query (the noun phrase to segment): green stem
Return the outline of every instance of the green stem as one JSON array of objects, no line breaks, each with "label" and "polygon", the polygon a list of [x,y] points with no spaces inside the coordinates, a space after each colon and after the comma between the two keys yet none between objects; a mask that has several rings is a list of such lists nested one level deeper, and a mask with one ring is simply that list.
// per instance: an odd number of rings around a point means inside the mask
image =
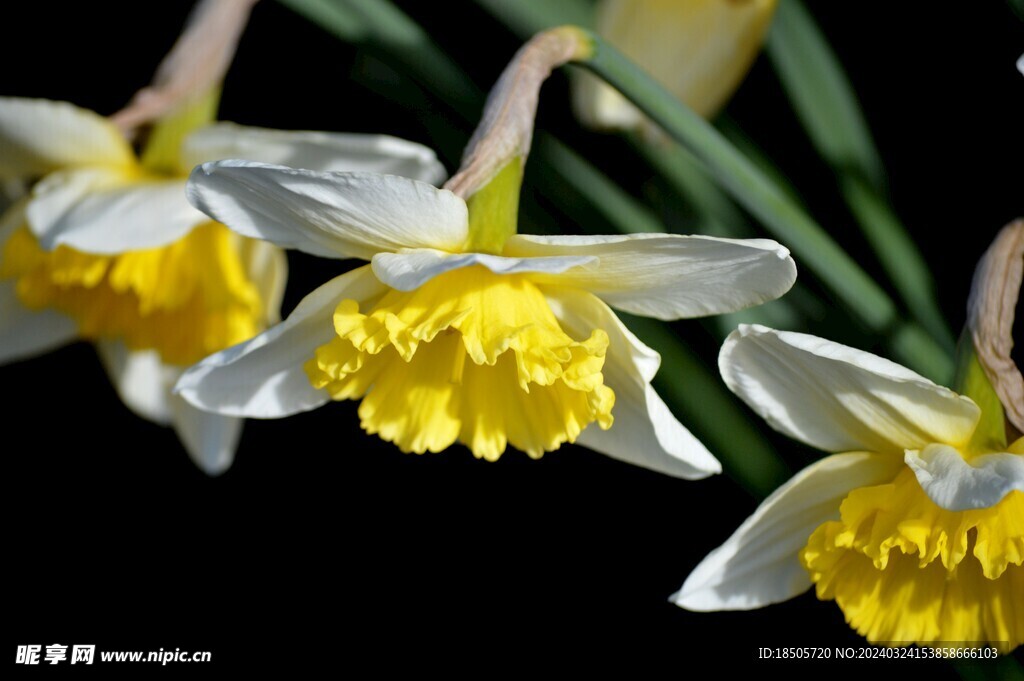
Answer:
[{"label": "green stem", "polygon": [[[596,208],[606,222],[623,234],[664,232],[663,226],[655,214],[637,201],[606,175],[589,163],[567,145],[551,135],[541,133],[534,141],[533,157],[553,169],[568,186],[589,204]],[[538,188],[551,194],[550,199],[564,198],[564,188],[557,185]]]},{"label": "green stem", "polygon": [[786,94],[816,149],[833,167],[854,168],[864,175],[875,189],[883,191],[885,184],[884,168],[853,90],[844,73],[841,64],[807,11],[798,0],[779,2],[767,41],[766,50]]},{"label": "green stem", "polygon": [[777,185],[741,154],[710,125],[683,105],[647,74],[598,36],[588,34],[593,46],[593,54],[581,63],[616,88],[698,158],[720,185],[765,225],[770,232],[792,250],[800,263],[814,272],[869,330],[887,337],[912,337],[914,353],[906,353],[906,341],[895,344],[901,361],[937,380],[948,381],[952,374],[952,361],[949,354],[927,337],[921,337],[914,324],[901,319],[892,300],[799,206],[794,204]]},{"label": "green stem", "polygon": [[855,93],[839,61],[811,16],[798,0],[788,0],[779,4],[772,26],[766,49],[785,92],[811,141],[839,178],[841,193],[866,239],[909,311],[949,353],[954,348],[954,339],[937,304],[934,283],[928,266],[906,229],[884,199],[885,183],[883,164],[873,142]]},{"label": "green stem", "polygon": [[884,269],[914,317],[944,348],[951,350],[956,344],[936,300],[934,281],[926,262],[915,244],[887,202],[882,199],[871,185],[856,173],[841,173],[840,182],[843,197]]},{"label": "green stem", "polygon": [[635,134],[630,137],[634,148],[655,171],[670,185],[675,194],[700,216],[699,233],[723,237],[737,237],[753,235],[753,229],[749,227],[746,218],[731,199],[721,191],[709,177],[702,163],[683,147],[672,143],[664,144],[652,144]]}]

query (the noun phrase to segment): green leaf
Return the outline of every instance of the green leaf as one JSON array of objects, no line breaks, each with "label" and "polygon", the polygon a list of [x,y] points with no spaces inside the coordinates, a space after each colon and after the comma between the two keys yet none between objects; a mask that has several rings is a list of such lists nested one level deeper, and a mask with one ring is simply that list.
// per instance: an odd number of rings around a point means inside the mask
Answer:
[{"label": "green leaf", "polygon": [[857,174],[847,173],[841,177],[841,189],[846,202],[883,267],[915,319],[919,320],[932,336],[945,347],[952,349],[954,342],[936,298],[934,281],[926,262],[915,244],[887,202],[882,199],[872,187]]},{"label": "green leaf", "polygon": [[914,353],[904,353],[905,342],[896,345],[901,351],[900,360],[940,381],[948,380],[952,367],[951,357],[939,346],[921,337],[916,326],[901,319],[892,300],[803,209],[710,125],[682,104],[647,74],[599,37],[591,35],[595,49],[593,55],[581,63],[621,92],[676,140],[687,147],[704,165],[715,181],[761,221],[770,232],[793,252],[800,266],[810,269],[867,328],[884,336],[906,336],[913,341]]},{"label": "green leaf", "polygon": [[726,114],[720,114],[714,122],[715,126],[732,146],[745,157],[791,201],[802,209],[806,211],[806,206],[800,194],[783,172],[768,156],[746,133],[739,125]]},{"label": "green leaf", "polygon": [[475,0],[481,6],[515,33],[524,39],[546,29],[567,24],[572,24],[588,28],[592,26],[594,13],[592,4],[583,0],[559,0],[555,2],[548,0]]},{"label": "green leaf", "polygon": [[[699,222],[693,232],[728,238],[748,238],[757,236],[741,210],[709,177],[700,161],[684,148],[671,141],[653,144],[637,133],[629,137],[635,149],[670,185],[673,193],[680,201],[697,214]],[[782,298],[744,310],[715,316],[710,321],[719,338],[724,338],[741,323],[756,324],[791,330],[803,327],[801,312],[792,303],[793,296],[800,294],[812,306],[821,307],[820,301],[797,282],[797,286]]]},{"label": "green leaf", "polygon": [[845,75],[838,60],[805,8],[798,0],[785,0],[779,3],[768,38],[766,48],[773,65],[797,114],[818,151],[833,167],[854,168],[868,178],[877,189],[884,187],[884,170],[852,88]]},{"label": "green leaf", "polygon": [[838,175],[843,197],[884,270],[912,314],[947,351],[952,351],[954,341],[937,303],[933,278],[927,264],[906,229],[884,199],[885,181],[883,164],[875,147],[854,90],[827,40],[799,0],[780,2],[767,42],[767,51],[786,93],[804,128],[818,152]]},{"label": "green leaf", "polygon": [[356,43],[365,41],[374,31],[356,10],[343,1],[335,0],[277,0],[282,4],[288,7],[329,31],[339,38],[347,42]]},{"label": "green leaf", "polygon": [[[569,147],[550,135],[544,135],[535,140],[533,158],[548,165],[559,174],[560,178],[597,210],[609,224],[622,233],[665,232],[657,216]],[[563,190],[556,185],[554,189],[559,193]]]},{"label": "green leaf", "polygon": [[1024,20],[1024,0],[1008,0],[1008,3],[1012,9],[1023,22]]},{"label": "green leaf", "polygon": [[619,90],[697,157],[717,183],[764,223],[773,234],[800,256],[805,265],[812,269],[872,328],[884,328],[896,318],[896,308],[886,295],[827,234],[715,129],[681,103],[648,75],[601,38],[594,36],[595,48],[594,56],[583,64]]},{"label": "green leaf", "polygon": [[708,176],[708,171],[699,160],[683,147],[671,142],[664,144],[653,144],[634,133],[629,137],[635,149],[669,184],[676,195],[699,216],[700,221],[695,231],[713,236],[736,237],[751,235],[753,231],[743,213],[735,204]]}]

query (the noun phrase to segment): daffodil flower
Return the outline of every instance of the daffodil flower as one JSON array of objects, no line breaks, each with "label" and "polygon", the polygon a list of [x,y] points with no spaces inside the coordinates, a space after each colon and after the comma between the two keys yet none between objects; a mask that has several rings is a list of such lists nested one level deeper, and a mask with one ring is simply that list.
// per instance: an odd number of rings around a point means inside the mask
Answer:
[{"label": "daffodil flower", "polygon": [[627,236],[511,236],[497,249],[474,249],[473,207],[452,192],[408,179],[368,173],[325,173],[240,161],[222,161],[197,167],[189,182],[189,196],[196,207],[240,233],[324,257],[365,259],[371,262],[327,283],[306,297],[283,323],[249,341],[212,356],[186,372],[176,390],[199,408],[237,416],[277,418],[318,407],[333,399],[360,399],[361,426],[409,452],[437,452],[461,441],[479,458],[496,460],[509,444],[535,457],[574,440],[616,458],[681,477],[695,478],[719,471],[719,464],[672,415],[650,384],[661,360],[620,322],[608,305],[636,314],[672,319],[731,311],[778,297],[792,285],[796,271],[786,249],[773,242],[655,234]]},{"label": "daffodil flower", "polygon": [[307,296],[283,323],[246,342],[205,359],[183,375],[175,390],[196,407],[229,415],[276,418],[319,407],[331,400],[359,399],[362,428],[412,453],[438,452],[460,441],[478,458],[497,460],[509,444],[537,458],[567,442],[578,442],[610,456],[679,477],[698,478],[721,470],[718,461],[677,421],[651,386],[661,358],[636,338],[608,307],[666,320],[730,311],[771,300],[791,288],[796,268],[786,249],[771,240],[735,240],[656,234],[625,236],[533,236],[516,234],[518,196],[541,84],[552,69],[590,47],[585,35],[568,26],[539,34],[520,49],[490,94],[481,124],[468,144],[460,171],[441,188],[413,180],[372,173],[329,173],[242,161],[211,162],[193,170],[187,191],[194,206],[243,235],[326,257],[363,259],[370,263],[334,279]]},{"label": "daffodil flower", "polygon": [[140,160],[115,124],[94,113],[63,102],[0,97],[0,179],[36,180],[29,194],[14,202],[0,220],[0,363],[28,357],[81,337],[94,341],[123,402],[140,415],[159,424],[173,425],[194,461],[209,474],[221,472],[231,463],[242,421],[196,410],[169,391],[184,368],[210,353],[249,339],[276,321],[286,275],[284,254],[271,244],[241,237],[189,206],[184,194],[187,172],[198,163],[216,158],[240,156],[274,162],[290,162],[321,169],[357,169],[404,174],[437,181],[444,173],[430,149],[388,137],[266,130],[223,123],[202,128],[183,138],[157,126]]},{"label": "daffodil flower", "polygon": [[[777,0],[601,0],[597,10],[596,31],[647,71],[678,98],[701,116],[709,118],[719,111],[742,81],[761,48],[777,4]],[[586,75],[578,80],[575,96],[576,107],[584,121],[593,127],[626,129],[647,128],[652,124],[639,110],[614,89],[592,76]]]},{"label": "daffodil flower", "polygon": [[[756,608],[794,597],[814,585],[819,599],[836,601],[852,627],[871,641],[884,644],[989,643],[1006,652],[1024,641],[1024,438],[1007,445],[1005,438],[979,426],[985,416],[975,402],[880,357],[809,335],[777,331],[759,326],[742,326],[728,338],[721,351],[720,368],[727,385],[777,431],[833,454],[807,467],[772,494],[730,538],[697,566],[673,600],[691,610],[727,610]],[[1002,433],[1002,413],[988,415]]]}]

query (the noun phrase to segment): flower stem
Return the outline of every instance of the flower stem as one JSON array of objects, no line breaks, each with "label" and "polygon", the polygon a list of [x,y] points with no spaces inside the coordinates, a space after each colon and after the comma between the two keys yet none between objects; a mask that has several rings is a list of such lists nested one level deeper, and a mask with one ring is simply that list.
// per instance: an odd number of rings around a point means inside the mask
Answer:
[{"label": "flower stem", "polygon": [[799,262],[812,270],[870,331],[900,340],[892,345],[900,360],[936,380],[949,381],[953,365],[950,355],[915,324],[901,319],[894,303],[875,281],[862,270],[829,235],[776,185],[711,126],[681,103],[648,75],[600,37],[590,34],[594,48],[590,57],[578,62],[612,85],[701,160],[710,175],[742,205],[761,221],[770,232],[792,250]]},{"label": "flower stem", "polygon": [[954,339],[937,304],[934,281],[923,257],[907,231],[885,199],[885,172],[853,89],[832,49],[803,5],[794,0],[779,4],[767,44],[767,52],[797,116],[819,154],[831,167],[837,176],[842,196],[891,282],[913,317],[947,350],[953,349]]}]

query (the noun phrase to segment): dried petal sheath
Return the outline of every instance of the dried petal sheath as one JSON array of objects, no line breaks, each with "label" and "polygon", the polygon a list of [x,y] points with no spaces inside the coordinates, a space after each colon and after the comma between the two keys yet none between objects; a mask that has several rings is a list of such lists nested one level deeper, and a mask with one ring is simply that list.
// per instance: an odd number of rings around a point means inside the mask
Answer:
[{"label": "dried petal sheath", "polygon": [[553,69],[579,57],[589,46],[581,30],[571,27],[562,27],[539,34],[521,48],[503,72],[487,99],[482,119],[465,150],[460,171],[445,184],[445,188],[465,199],[489,182],[504,166],[517,156],[524,165],[530,148],[540,88]]},{"label": "dried petal sheath", "polygon": [[1024,377],[1011,356],[1014,343],[1013,330],[1015,311],[1024,275],[1024,219],[1019,219],[1004,227],[977,266],[968,303],[968,325],[980,363],[999,397],[1007,420],[1020,432],[1024,432]]},{"label": "dried petal sheath", "polygon": [[238,42],[247,23],[252,8],[258,0],[204,0],[195,7],[190,16],[185,30],[158,68],[152,84],[138,92],[127,106],[111,116],[112,122],[127,133],[178,109],[182,104],[215,88],[223,79],[232,61]]}]

